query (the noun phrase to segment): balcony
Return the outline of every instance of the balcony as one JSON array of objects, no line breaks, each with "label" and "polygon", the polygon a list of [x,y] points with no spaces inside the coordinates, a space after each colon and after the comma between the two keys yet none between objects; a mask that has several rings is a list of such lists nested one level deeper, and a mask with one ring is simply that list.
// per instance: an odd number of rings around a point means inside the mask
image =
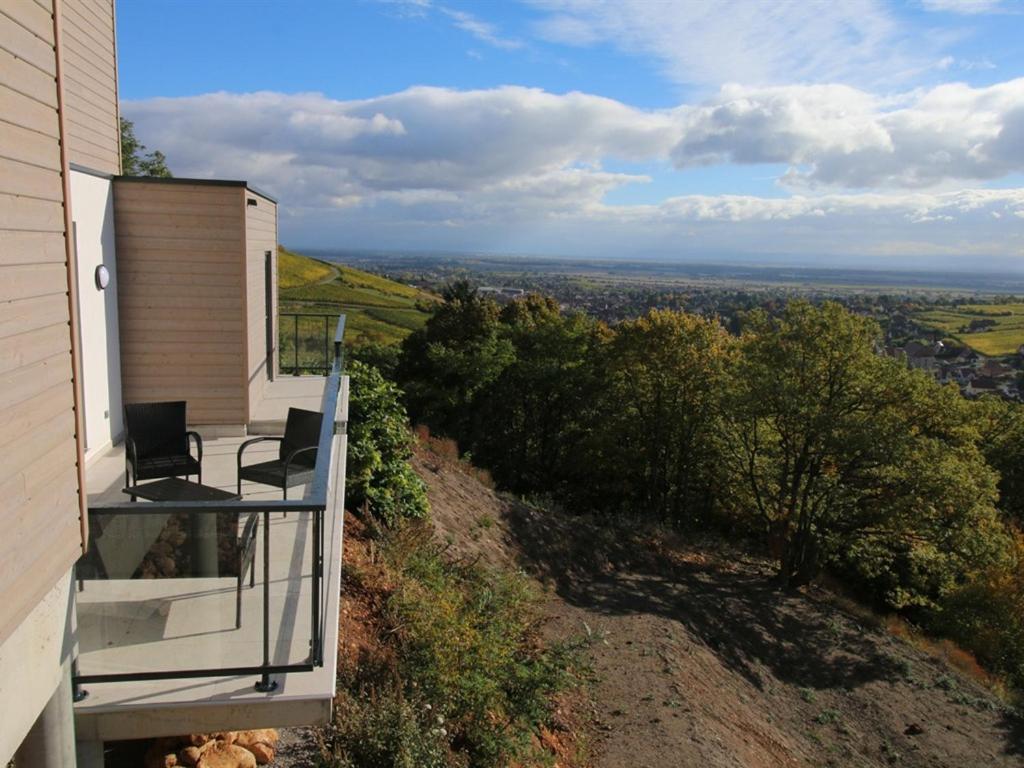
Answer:
[{"label": "balcony", "polygon": [[[325,413],[312,480],[305,486],[290,488],[287,502],[278,488],[242,482],[240,500],[209,502],[132,502],[125,493],[124,448],[119,445],[88,465],[90,547],[76,567],[77,658],[74,673],[77,694],[76,723],[79,738],[107,740],[239,728],[326,723],[334,693],[345,476],[348,382],[342,374],[341,343],[343,317],[336,336],[334,361],[326,377],[287,377],[269,384],[264,401],[254,415],[265,433],[282,422],[289,406],[313,409]],[[238,448],[246,437],[211,437],[203,440],[203,485],[236,493]],[[256,443],[245,452],[247,465],[275,457],[278,443]]]}]

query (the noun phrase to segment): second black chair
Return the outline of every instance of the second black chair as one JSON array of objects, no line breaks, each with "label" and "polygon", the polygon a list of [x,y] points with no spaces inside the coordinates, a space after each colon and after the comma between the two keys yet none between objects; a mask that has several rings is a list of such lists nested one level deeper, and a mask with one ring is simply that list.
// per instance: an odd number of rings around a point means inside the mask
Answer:
[{"label": "second black chair", "polygon": [[[295,408],[289,408],[284,435],[280,437],[258,437],[244,442],[239,448],[237,456],[238,478],[238,492],[241,496],[241,482],[245,480],[272,486],[283,490],[283,498],[287,499],[288,488],[308,483],[313,477],[322,422],[322,414]],[[252,445],[268,440],[280,442],[278,459],[242,466],[243,452]]]}]

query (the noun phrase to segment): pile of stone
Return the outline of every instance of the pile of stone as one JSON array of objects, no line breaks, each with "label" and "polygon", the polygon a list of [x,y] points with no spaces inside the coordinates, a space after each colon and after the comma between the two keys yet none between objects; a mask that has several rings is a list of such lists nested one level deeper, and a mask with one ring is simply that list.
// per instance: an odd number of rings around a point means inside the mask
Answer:
[{"label": "pile of stone", "polygon": [[168,578],[177,576],[182,570],[182,546],[187,538],[185,523],[186,519],[181,516],[171,516],[139,566],[132,578]]},{"label": "pile of stone", "polygon": [[192,734],[188,736],[155,739],[146,754],[143,768],[176,768],[183,765],[192,768],[254,768],[258,765],[266,765],[273,761],[279,733],[273,729],[260,729],[256,730],[224,732],[208,734]]}]

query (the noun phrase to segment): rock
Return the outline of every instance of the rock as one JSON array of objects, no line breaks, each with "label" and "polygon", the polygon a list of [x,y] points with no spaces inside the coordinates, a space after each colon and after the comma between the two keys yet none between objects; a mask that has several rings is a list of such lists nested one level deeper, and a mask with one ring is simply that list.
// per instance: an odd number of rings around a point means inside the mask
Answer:
[{"label": "rock", "polygon": [[179,752],[179,761],[185,765],[190,766],[196,766],[204,752],[218,744],[218,741],[210,740],[199,746],[187,746]]},{"label": "rock", "polygon": [[271,763],[274,759],[275,753],[274,747],[264,743],[256,743],[245,748],[253,754],[257,764],[264,765]]},{"label": "rock", "polygon": [[253,753],[235,744],[225,744],[218,741],[215,745],[204,751],[197,764],[197,768],[256,768],[256,759]]},{"label": "rock", "polygon": [[164,754],[159,750],[155,750],[151,746],[145,755],[143,763],[145,768],[175,768],[178,764],[177,756],[174,752]]},{"label": "rock", "polygon": [[211,740],[212,736],[210,734],[200,733],[195,734],[190,734],[187,738],[188,743],[196,747],[201,747]]},{"label": "rock", "polygon": [[272,747],[277,744],[279,737],[277,730],[270,728],[258,729],[237,732],[235,742],[240,746],[246,747],[256,744],[266,744]]},{"label": "rock", "polygon": [[904,734],[910,736],[915,736],[923,734],[925,730],[922,726],[916,723],[912,723],[908,725],[904,731]]},{"label": "rock", "polygon": [[236,742],[238,733],[230,730],[226,732],[220,732],[212,734],[211,738],[225,743],[226,744],[232,744]]}]

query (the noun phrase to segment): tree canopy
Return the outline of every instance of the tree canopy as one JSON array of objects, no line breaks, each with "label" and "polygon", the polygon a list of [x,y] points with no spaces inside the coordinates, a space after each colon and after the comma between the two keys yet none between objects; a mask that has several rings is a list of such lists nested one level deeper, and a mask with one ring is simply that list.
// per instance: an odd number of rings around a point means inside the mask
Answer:
[{"label": "tree canopy", "polygon": [[994,611],[1006,628],[986,640],[985,658],[1024,680],[1024,619],[1007,594],[1022,595],[1020,526],[1024,518],[1024,413],[1021,406],[993,400],[974,402],[900,361],[880,355],[879,326],[837,304],[800,301],[749,312],[731,333],[715,319],[659,309],[611,328],[584,315],[561,312],[553,300],[532,294],[501,306],[459,282],[448,289],[436,314],[404,343],[396,370],[412,419],[454,439],[505,488],[521,494],[543,494],[582,514],[647,516],[684,530],[714,527],[750,537],[776,560],[779,583],[797,587],[827,568],[877,604],[944,631],[971,645],[970,633]]}]

